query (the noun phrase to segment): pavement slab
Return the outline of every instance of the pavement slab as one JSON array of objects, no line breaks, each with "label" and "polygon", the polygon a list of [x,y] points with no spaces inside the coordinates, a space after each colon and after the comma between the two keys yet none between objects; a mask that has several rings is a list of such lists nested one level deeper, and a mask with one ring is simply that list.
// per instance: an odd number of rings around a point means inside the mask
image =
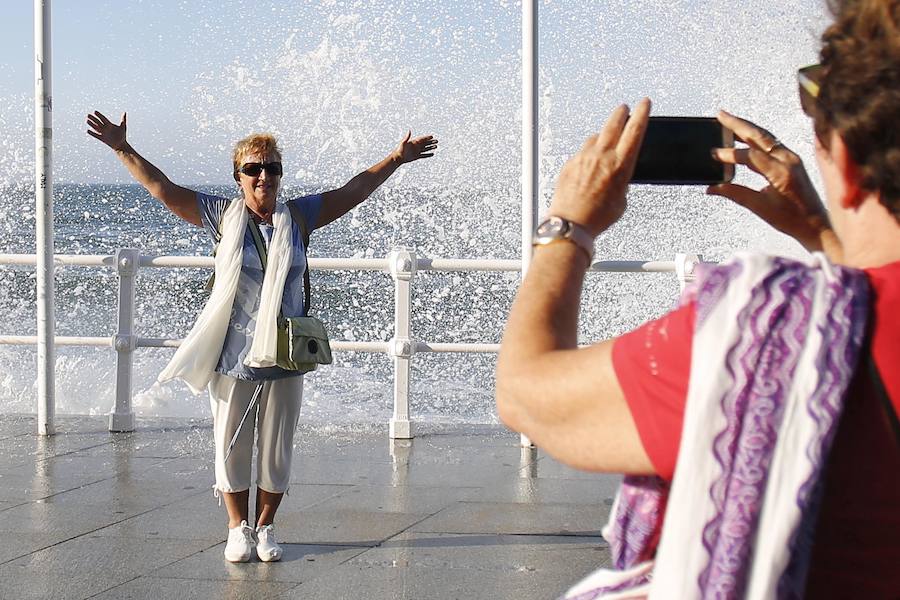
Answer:
[{"label": "pavement slab", "polygon": [[549,504],[462,502],[446,509],[416,524],[411,530],[417,532],[461,533],[528,534],[557,535],[577,535],[596,536],[608,519],[609,507],[591,504]]},{"label": "pavement slab", "polygon": [[132,473],[138,472],[158,464],[164,459],[145,457],[134,457],[126,455],[107,454],[102,456],[88,456],[73,453],[62,455],[54,456],[39,460],[32,463],[9,469],[6,472],[12,475],[32,475],[42,477],[53,477],[59,474],[65,476],[77,474],[84,474],[90,478],[105,479],[119,474],[126,470]]},{"label": "pavement slab", "polygon": [[[195,493],[189,497],[177,500],[141,514],[96,531],[97,536],[131,537],[136,538],[147,537],[173,539],[225,539],[227,535],[227,513],[214,497],[211,489],[205,488],[201,492]],[[295,486],[291,491],[291,495],[283,501],[278,520],[280,524],[284,516],[303,507],[333,496],[343,490],[343,486],[317,485],[313,486]],[[254,507],[251,500],[251,512]]]},{"label": "pavement slab", "polygon": [[321,577],[298,586],[284,595],[287,600],[327,599],[332,600],[350,600],[382,598],[396,600],[470,600],[477,599],[506,600],[547,600],[557,597],[566,590],[571,576],[566,574],[558,574],[554,577],[549,577],[545,574],[502,572],[463,572],[439,568],[418,567],[410,568],[387,568],[344,565],[335,569],[329,577]]},{"label": "pavement slab", "polygon": [[30,599],[35,598],[86,598],[151,571],[185,556],[192,554],[210,546],[209,541],[169,541],[144,539],[137,543],[133,540],[112,540],[105,538],[81,536],[0,565],[0,589],[14,591],[10,598]]},{"label": "pavement slab", "polygon": [[141,600],[150,599],[207,600],[211,599],[232,600],[271,600],[282,599],[288,591],[296,587],[297,583],[284,583],[265,581],[233,580],[206,580],[202,581],[182,579],[169,579],[153,577],[140,577],[91,597],[95,600]]},{"label": "pavement slab", "polygon": [[621,478],[610,476],[559,481],[550,479],[537,479],[519,476],[514,478],[507,478],[496,482],[492,485],[479,487],[462,499],[468,501],[537,504],[561,504],[559,503],[612,506],[618,484]]},{"label": "pavement slab", "polygon": [[18,504],[25,502],[31,502],[48,497],[60,492],[76,488],[84,484],[98,481],[97,477],[74,477],[50,478],[32,475],[14,475],[7,473],[0,473],[0,502]]},{"label": "pavement slab", "polygon": [[341,510],[293,510],[289,509],[279,510],[277,518],[278,540],[290,543],[329,544],[337,544],[357,546],[375,546],[427,518],[428,514],[403,513],[345,509]]},{"label": "pavement slab", "polygon": [[8,415],[4,415],[0,422],[0,440],[26,435],[33,434],[36,429],[36,423],[35,418],[31,415],[21,415],[12,414]]},{"label": "pavement slab", "polygon": [[58,496],[54,496],[52,500],[62,500],[70,498],[89,503],[126,502],[151,508],[168,504],[178,500],[205,492],[212,498],[211,486],[214,479],[212,466],[205,461],[190,459],[166,459],[146,469],[133,471],[124,462],[122,469],[117,475],[70,490]]},{"label": "pavement slab", "polygon": [[620,477],[578,472],[533,449],[519,447],[519,437],[496,426],[417,426],[415,439],[390,441],[383,425],[317,425],[301,422],[297,433],[290,491],[276,517],[276,534],[286,553],[281,563],[229,563],[222,558],[227,515],[213,497],[212,432],[208,420],[139,419],[134,433],[109,434],[105,417],[57,417],[59,435],[47,439],[36,436],[34,417],[0,416],[0,535],[15,542],[0,546],[0,599],[289,598],[353,599],[552,598],[609,560],[609,549],[598,533],[607,518]]},{"label": "pavement slab", "polygon": [[[329,574],[302,584],[284,596],[291,599],[322,598],[345,600],[364,598],[387,598],[401,600],[468,600],[488,597],[493,600],[546,600],[557,597],[582,576],[595,569],[607,559],[605,551],[589,544],[580,544],[567,549],[551,549],[546,541],[533,538],[511,542],[493,536],[474,536],[469,540],[422,539],[423,547],[409,546],[405,548],[372,549],[336,568]],[[449,540],[449,546],[441,545]]]},{"label": "pavement slab", "polygon": [[256,600],[273,600],[284,598],[286,593],[298,585],[294,583],[282,583],[232,580],[220,581],[197,581],[181,579],[161,579],[157,577],[139,577],[95,596],[91,600],[135,600],[173,598],[180,600],[208,600],[212,598],[221,598],[221,600],[245,600],[249,598]]},{"label": "pavement slab", "polygon": [[284,551],[281,561],[268,563],[260,561],[255,557],[248,563],[233,564],[223,560],[224,542],[207,550],[202,551],[163,567],[153,573],[154,577],[208,580],[238,580],[300,583],[324,574],[333,568],[353,558],[366,550],[366,547],[335,545],[281,544]]},{"label": "pavement slab", "polygon": [[68,539],[64,536],[54,536],[53,534],[37,533],[17,533],[15,536],[15,543],[7,543],[0,545],[0,564],[29,555],[35,552],[49,547]]},{"label": "pavement slab", "polygon": [[406,532],[388,540],[378,547],[369,549],[349,561],[347,565],[372,567],[381,566],[414,568],[419,567],[455,569],[473,571],[519,572],[538,573],[564,569],[573,560],[583,559],[589,571],[608,564],[609,558],[608,544],[600,536],[557,536],[470,534],[441,534]]},{"label": "pavement slab", "polygon": [[350,486],[339,494],[318,503],[308,508],[309,512],[324,510],[365,510],[379,512],[391,512],[425,514],[433,514],[457,502],[477,496],[483,488],[446,486],[438,487],[425,487],[394,485],[358,485]]},{"label": "pavement slab", "polygon": [[87,534],[149,509],[143,507],[126,510],[114,510],[112,506],[104,504],[84,504],[47,501],[42,500],[18,505],[0,513],[0,533],[40,533],[53,535],[57,540]]}]

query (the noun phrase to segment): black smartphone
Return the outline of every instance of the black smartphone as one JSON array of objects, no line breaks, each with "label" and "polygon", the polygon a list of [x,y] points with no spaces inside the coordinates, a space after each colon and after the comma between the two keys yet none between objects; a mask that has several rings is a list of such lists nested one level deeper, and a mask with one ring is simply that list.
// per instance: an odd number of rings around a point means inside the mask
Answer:
[{"label": "black smartphone", "polygon": [[734,133],[723,127],[715,118],[695,117],[650,117],[649,122],[631,182],[635,183],[677,185],[715,184],[731,181],[734,174],[734,165],[721,163],[711,156],[711,149],[717,147],[734,147]]}]

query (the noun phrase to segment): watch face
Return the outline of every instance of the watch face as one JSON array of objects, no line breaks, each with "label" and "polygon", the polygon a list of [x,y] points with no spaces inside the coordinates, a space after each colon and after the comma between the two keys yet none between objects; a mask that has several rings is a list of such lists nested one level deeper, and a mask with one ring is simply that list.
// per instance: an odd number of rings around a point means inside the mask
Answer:
[{"label": "watch face", "polygon": [[560,217],[553,216],[548,218],[539,225],[536,231],[537,237],[546,237],[553,238],[562,237],[568,230],[568,223]]},{"label": "watch face", "polygon": [[578,225],[558,216],[550,216],[538,225],[533,240],[533,245],[537,246],[548,245],[558,241],[569,241],[573,243],[585,253],[590,263],[593,258],[593,248],[594,236],[590,235],[584,228]]}]

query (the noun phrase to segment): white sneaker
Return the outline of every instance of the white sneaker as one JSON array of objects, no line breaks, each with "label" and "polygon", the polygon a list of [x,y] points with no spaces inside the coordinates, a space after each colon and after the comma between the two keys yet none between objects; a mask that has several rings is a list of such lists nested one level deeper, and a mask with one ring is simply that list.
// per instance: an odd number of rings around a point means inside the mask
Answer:
[{"label": "white sneaker", "polygon": [[259,526],[256,530],[258,541],[256,548],[258,557],[261,561],[268,562],[279,561],[282,557],[283,551],[280,545],[276,542],[274,531],[274,524]]},{"label": "white sneaker", "polygon": [[225,559],[231,562],[247,562],[250,558],[253,550],[257,543],[254,534],[254,530],[248,525],[247,521],[242,521],[240,525],[229,529],[228,537],[224,553]]}]

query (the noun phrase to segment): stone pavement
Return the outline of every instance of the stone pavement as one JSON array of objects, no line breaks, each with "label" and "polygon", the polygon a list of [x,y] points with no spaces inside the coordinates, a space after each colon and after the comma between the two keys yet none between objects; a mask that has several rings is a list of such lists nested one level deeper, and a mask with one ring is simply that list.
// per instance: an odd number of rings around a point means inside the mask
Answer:
[{"label": "stone pavement", "polygon": [[436,427],[410,441],[389,442],[385,427],[299,425],[290,493],[277,516],[277,534],[286,551],[281,563],[230,564],[223,559],[226,516],[212,496],[211,424],[201,420],[139,420],[136,433],[109,434],[101,417],[59,417],[57,436],[41,439],[31,416],[0,415],[0,599],[109,599],[269,599],[553,599],[575,580],[608,561],[608,548],[598,533],[609,512],[618,478],[583,473],[567,468],[538,452],[518,447],[518,437],[498,427]]}]

